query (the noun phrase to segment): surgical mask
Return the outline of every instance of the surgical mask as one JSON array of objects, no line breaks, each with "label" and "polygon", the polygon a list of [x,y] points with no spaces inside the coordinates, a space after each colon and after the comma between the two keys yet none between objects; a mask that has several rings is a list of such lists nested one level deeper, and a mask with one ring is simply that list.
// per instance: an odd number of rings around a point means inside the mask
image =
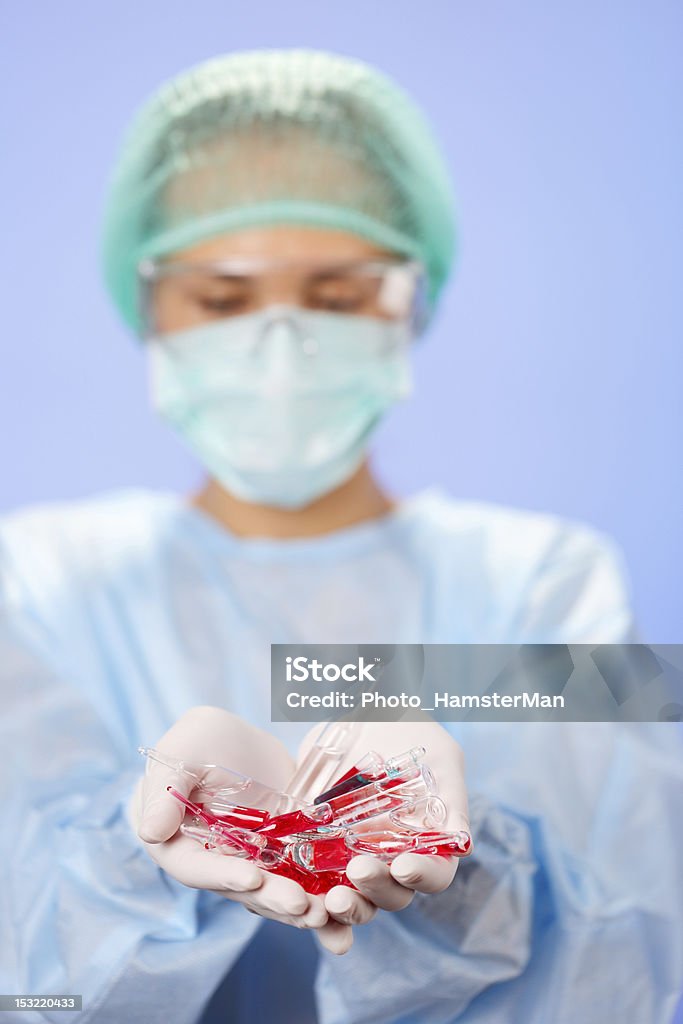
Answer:
[{"label": "surgical mask", "polygon": [[252,313],[234,316],[147,340],[152,404],[159,414],[172,425],[212,475],[229,491],[245,500],[279,507],[300,508],[347,480],[364,460],[368,441],[387,409],[411,392],[412,384],[408,352],[412,334],[408,322],[312,310],[290,305],[270,305]]}]

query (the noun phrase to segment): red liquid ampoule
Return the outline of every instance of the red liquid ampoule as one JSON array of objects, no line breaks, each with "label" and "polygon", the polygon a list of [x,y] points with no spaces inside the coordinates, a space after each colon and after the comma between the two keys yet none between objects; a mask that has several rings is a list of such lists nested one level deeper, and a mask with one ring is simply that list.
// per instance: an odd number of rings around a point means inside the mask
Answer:
[{"label": "red liquid ampoule", "polygon": [[306,870],[306,869],[287,858],[277,865],[269,869],[272,873],[289,878],[301,885],[304,890],[309,893],[319,895],[325,892],[324,884],[320,882],[315,874]]},{"label": "red liquid ampoule", "polygon": [[354,854],[347,844],[344,835],[331,838],[318,839],[314,841],[304,841],[290,845],[288,849],[290,858],[304,869],[315,872],[343,872],[347,864]]},{"label": "red liquid ampoule", "polygon": [[191,813],[208,825],[212,825],[218,823],[218,818],[214,815],[207,811],[200,805],[191,801],[173,787],[169,785],[165,789]]},{"label": "red liquid ampoule", "polygon": [[376,751],[370,751],[345,773],[336,780],[332,786],[315,798],[314,803],[328,801],[374,782],[381,783],[382,788],[390,788],[420,775],[420,762],[427,751],[423,746],[416,746],[385,761]]},{"label": "red liquid ampoule", "polygon": [[273,817],[258,829],[259,834],[264,834],[275,838],[314,830],[321,826],[330,824],[333,818],[332,809],[326,804],[291,812]]},{"label": "red liquid ampoule", "polygon": [[[221,813],[215,813],[215,817],[220,821],[247,829],[258,829],[270,820],[270,815],[267,811],[257,808],[243,807],[235,804],[234,808],[222,810]],[[205,804],[203,809],[207,810]]]}]

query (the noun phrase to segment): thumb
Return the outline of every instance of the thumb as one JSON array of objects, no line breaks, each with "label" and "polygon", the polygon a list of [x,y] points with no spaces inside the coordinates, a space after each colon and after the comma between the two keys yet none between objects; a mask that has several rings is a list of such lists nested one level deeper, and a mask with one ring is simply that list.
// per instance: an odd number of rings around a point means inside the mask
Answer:
[{"label": "thumb", "polygon": [[192,780],[180,777],[177,773],[169,772],[160,766],[154,766],[155,770],[149,771],[141,781],[138,824],[137,829],[138,836],[144,841],[150,843],[159,843],[168,840],[177,832],[185,814],[185,809],[179,801],[168,792],[167,787],[171,785],[184,796],[189,796],[193,786]]}]

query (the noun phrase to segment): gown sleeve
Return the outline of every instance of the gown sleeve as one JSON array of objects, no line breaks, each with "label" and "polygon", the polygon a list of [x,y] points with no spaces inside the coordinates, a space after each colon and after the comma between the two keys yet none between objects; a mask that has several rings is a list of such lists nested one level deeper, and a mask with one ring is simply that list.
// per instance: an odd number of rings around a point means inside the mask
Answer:
[{"label": "gown sleeve", "polygon": [[[497,1024],[501,1021],[523,1021],[527,1024],[600,1024],[609,1019],[630,1024],[670,1024],[683,982],[683,736],[677,723],[468,723],[446,724],[465,751],[474,846],[472,856],[460,862],[452,885],[440,895],[418,895],[402,913],[380,912],[370,924],[355,929],[354,945],[347,955],[336,959],[323,951],[316,985],[321,1024]],[[566,531],[556,538],[531,574],[500,643],[621,643],[636,639],[619,550],[591,531]]]},{"label": "gown sleeve", "polygon": [[[152,862],[127,821],[127,803],[141,770],[139,764],[123,758],[95,695],[97,691],[79,676],[79,666],[69,664],[60,638],[14,568],[0,529],[0,650],[3,825],[0,836],[3,877],[0,922],[0,992],[22,994],[82,994],[83,1012],[41,1010],[21,1012],[21,1020],[115,1024],[129,1019],[186,1024],[196,1021],[215,987],[259,927],[258,919],[219,895],[187,888],[166,875]],[[49,572],[41,576],[41,587],[50,587]]]}]

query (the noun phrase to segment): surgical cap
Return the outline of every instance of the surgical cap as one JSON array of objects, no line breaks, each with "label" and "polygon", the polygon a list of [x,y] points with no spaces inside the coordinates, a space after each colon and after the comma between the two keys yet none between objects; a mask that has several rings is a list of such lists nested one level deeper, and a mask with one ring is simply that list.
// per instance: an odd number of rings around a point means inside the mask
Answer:
[{"label": "surgical cap", "polygon": [[125,322],[139,333],[141,328],[136,269],[142,259],[165,256],[208,238],[247,227],[292,224],[341,230],[362,236],[383,248],[421,260],[426,270],[428,313],[432,313],[454,258],[456,236],[451,187],[446,167],[427,123],[408,95],[386,76],[358,60],[318,51],[298,49],[248,51],[212,58],[163,83],[132,118],[108,187],[104,213],[102,254],[105,282]]}]

